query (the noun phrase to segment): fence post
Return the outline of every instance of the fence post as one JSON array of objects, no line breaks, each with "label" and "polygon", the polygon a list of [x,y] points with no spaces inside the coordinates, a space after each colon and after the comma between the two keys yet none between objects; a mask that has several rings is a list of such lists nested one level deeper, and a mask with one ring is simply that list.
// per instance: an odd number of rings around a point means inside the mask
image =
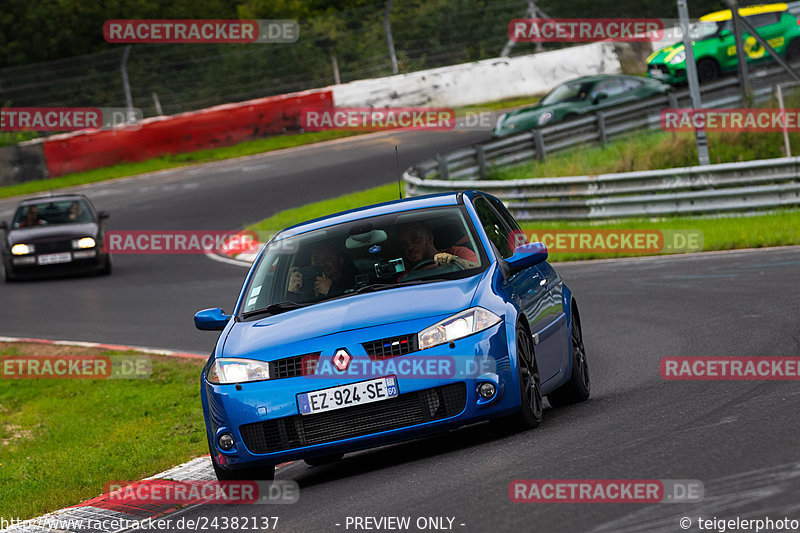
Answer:
[{"label": "fence post", "polygon": [[476,144],[475,147],[479,173],[479,177],[482,179],[486,179],[487,174],[486,170],[485,150],[483,144]]},{"label": "fence post", "polygon": [[597,119],[597,123],[599,131],[599,137],[600,143],[604,148],[607,143],[607,137],[605,119],[603,113],[599,112],[596,115]]},{"label": "fence post", "polygon": [[534,142],[535,142],[536,157],[539,162],[544,162],[546,158],[546,151],[543,137],[541,131],[535,128],[533,131]]},{"label": "fence post", "polygon": [[677,98],[674,93],[671,91],[666,95],[668,96],[669,104],[670,108],[674,109],[678,108],[678,103]]},{"label": "fence post", "polygon": [[447,158],[441,154],[437,153],[436,156],[436,160],[438,161],[439,173],[439,178],[445,180],[449,180],[449,171],[447,163]]}]

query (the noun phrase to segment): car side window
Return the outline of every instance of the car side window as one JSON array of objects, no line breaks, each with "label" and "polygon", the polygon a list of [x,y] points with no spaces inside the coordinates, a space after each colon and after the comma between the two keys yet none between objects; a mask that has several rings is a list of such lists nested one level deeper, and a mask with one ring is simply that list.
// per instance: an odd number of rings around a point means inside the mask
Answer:
[{"label": "car side window", "polygon": [[600,83],[596,86],[592,93],[593,98],[600,93],[605,93],[609,98],[613,97],[618,96],[623,93],[625,89],[619,79],[610,79],[612,80],[607,80]]},{"label": "car side window", "polygon": [[629,90],[634,90],[639,88],[643,85],[643,81],[631,79],[625,79],[623,82],[623,86],[626,91]]},{"label": "car side window", "polygon": [[753,15],[746,17],[749,23],[753,25],[756,28],[758,28],[777,23],[780,18],[780,13],[765,13],[761,14]]},{"label": "car side window", "polygon": [[511,237],[509,229],[500,217],[485,198],[479,196],[474,203],[475,209],[482,226],[489,239],[494,245],[502,258],[506,259],[513,255],[513,250],[511,246]]}]

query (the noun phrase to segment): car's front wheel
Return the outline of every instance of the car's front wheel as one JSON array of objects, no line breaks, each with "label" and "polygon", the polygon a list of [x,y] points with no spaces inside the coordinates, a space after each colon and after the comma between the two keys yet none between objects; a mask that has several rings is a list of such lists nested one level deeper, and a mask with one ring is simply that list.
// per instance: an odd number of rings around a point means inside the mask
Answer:
[{"label": "car's front wheel", "polygon": [[707,58],[700,60],[697,64],[697,73],[699,84],[707,83],[716,80],[720,74],[720,70],[719,66],[715,60]]},{"label": "car's front wheel", "polygon": [[4,270],[4,279],[6,283],[10,283],[16,281],[16,278],[13,273],[9,267],[5,267]]},{"label": "car's front wheel", "polygon": [[537,427],[542,422],[543,398],[541,394],[541,388],[539,372],[534,353],[532,340],[526,329],[522,325],[518,325],[516,330],[517,344],[517,363],[519,377],[520,397],[521,401],[519,410],[511,416],[493,421],[495,428],[501,432],[519,431]]},{"label": "car's front wheel", "polygon": [[568,382],[551,393],[547,397],[551,406],[558,407],[584,401],[589,398],[591,387],[586,352],[583,341],[580,319],[577,309],[573,303],[571,334],[572,354],[572,373]]},{"label": "car's front wheel", "polygon": [[791,63],[795,62],[800,61],[800,39],[794,39],[789,45],[787,49],[786,56],[787,61]]}]

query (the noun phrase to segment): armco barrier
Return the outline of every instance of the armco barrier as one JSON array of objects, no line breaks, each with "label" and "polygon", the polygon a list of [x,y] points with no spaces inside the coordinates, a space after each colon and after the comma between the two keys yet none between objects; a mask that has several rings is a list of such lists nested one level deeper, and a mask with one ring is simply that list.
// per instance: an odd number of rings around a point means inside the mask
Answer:
[{"label": "armco barrier", "polygon": [[158,117],[147,119],[134,127],[90,132],[82,132],[52,136],[43,141],[44,154],[50,178],[65,174],[110,166],[122,162],[137,162],[161,156],[232,145],[288,129],[300,127],[300,111],[306,107],[333,107],[333,94],[329,89],[277,96],[218,106],[203,110],[166,117]]},{"label": "armco barrier", "polygon": [[480,189],[495,195],[504,201],[516,219],[525,221],[546,220],[581,220],[737,212],[744,212],[800,205],[800,156],[763,160],[601,175],[507,180],[423,180],[408,171],[403,176],[406,186],[406,197],[465,189]]}]

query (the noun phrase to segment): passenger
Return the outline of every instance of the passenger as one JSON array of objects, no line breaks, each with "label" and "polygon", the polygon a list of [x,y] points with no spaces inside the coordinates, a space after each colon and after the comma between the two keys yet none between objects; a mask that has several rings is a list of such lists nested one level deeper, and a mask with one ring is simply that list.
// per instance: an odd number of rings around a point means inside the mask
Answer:
[{"label": "passenger", "polygon": [[[349,289],[354,289],[354,276],[346,273],[347,262],[345,256],[333,246],[328,244],[323,244],[312,249],[311,256],[311,264],[318,267],[321,271],[321,275],[316,276],[313,286],[314,297],[319,298],[339,296]],[[299,267],[292,267],[288,283],[288,292],[297,295],[303,294],[303,276]]]},{"label": "passenger", "polygon": [[69,217],[68,217],[70,221],[77,221],[82,220],[83,211],[81,206],[78,201],[74,201],[70,204],[69,211]]}]

